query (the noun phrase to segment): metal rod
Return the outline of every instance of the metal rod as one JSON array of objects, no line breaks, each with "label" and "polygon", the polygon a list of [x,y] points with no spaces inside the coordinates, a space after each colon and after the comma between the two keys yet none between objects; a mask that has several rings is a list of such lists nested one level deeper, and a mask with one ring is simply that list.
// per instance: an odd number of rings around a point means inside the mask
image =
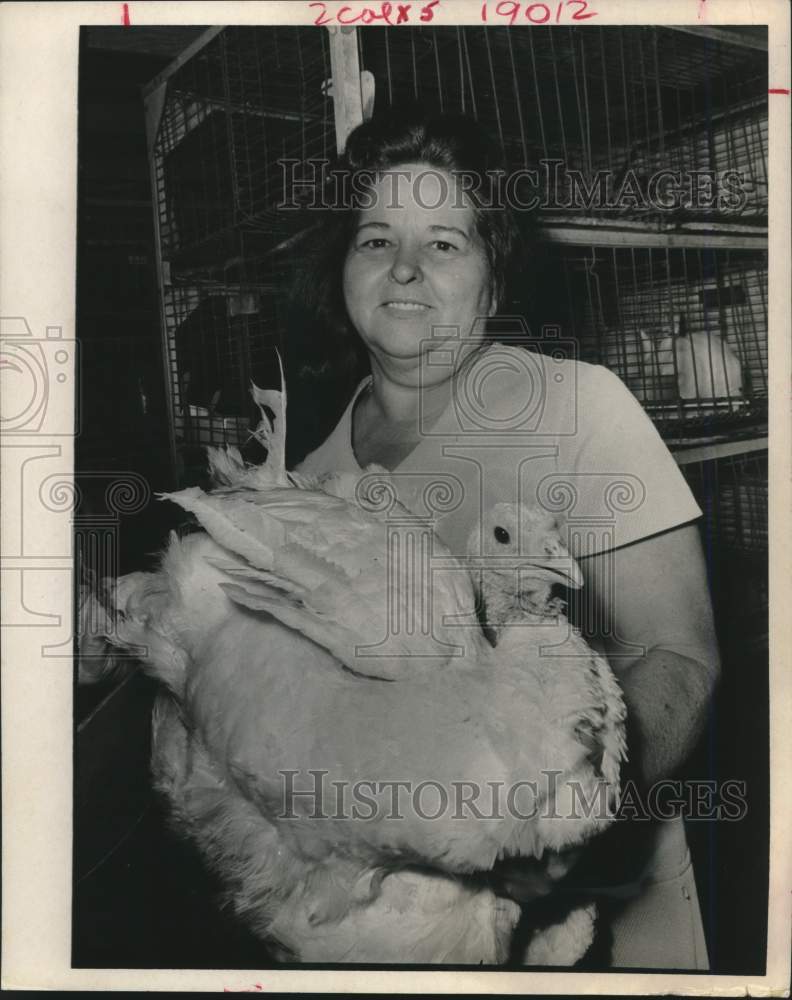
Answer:
[{"label": "metal rod", "polygon": [[419,97],[418,78],[415,47],[414,39],[415,37],[413,30],[409,32],[410,43],[413,85],[414,96],[417,102]]},{"label": "metal rod", "polygon": [[521,88],[518,82],[517,73],[512,43],[511,32],[507,30],[506,37],[510,60],[510,64],[513,86],[513,90],[516,101],[521,144],[523,156],[523,162],[526,168],[530,166],[528,157],[526,137],[524,123],[524,115],[521,98]]},{"label": "metal rod", "polygon": [[385,51],[386,65],[386,71],[388,90],[389,105],[393,105],[392,80],[392,74],[390,56],[390,45],[389,41],[390,35],[389,29],[386,27],[384,30]]},{"label": "metal rod", "polygon": [[757,250],[766,250],[768,238],[762,234],[755,235],[730,229],[719,232],[712,228],[704,232],[688,231],[651,231],[629,228],[627,223],[612,224],[582,217],[573,222],[565,220],[562,225],[547,221],[537,226],[537,235],[542,239],[552,243],[579,245],[691,248],[731,248]]},{"label": "metal rod", "polygon": [[604,99],[606,111],[605,118],[607,158],[608,166],[612,169],[614,165],[613,158],[611,128],[611,103],[608,88],[608,74],[606,70],[608,63],[606,59],[604,40],[604,28],[599,28],[600,49],[602,66],[602,75]]},{"label": "metal rod", "polygon": [[487,29],[483,29],[483,34],[489,70],[496,121],[501,147],[505,149],[505,143],[500,110],[500,104],[498,97],[491,50]]},{"label": "metal rod", "polygon": [[363,115],[357,40],[355,32],[359,29],[333,26],[327,28],[330,34],[330,49],[337,150],[342,155],[349,133],[363,121]]},{"label": "metal rod", "polygon": [[470,96],[474,118],[478,117],[476,101],[476,89],[474,79],[472,72],[468,44],[468,36],[467,31],[463,31],[462,36],[462,43],[465,59],[465,63],[467,71],[468,83],[470,91]]},{"label": "metal rod", "polygon": [[572,52],[572,63],[574,91],[576,100],[578,116],[578,124],[580,132],[580,140],[587,169],[591,173],[591,163],[590,150],[587,145],[584,130],[584,124],[586,120],[583,110],[580,91],[580,86],[578,75],[577,54],[575,50],[575,41],[576,35],[573,29],[569,28],[569,39]]},{"label": "metal rod", "polygon": [[[441,68],[439,58],[439,53],[437,41],[437,33],[433,32],[431,36],[433,44],[438,90],[440,109],[442,114],[445,109],[443,93]],[[517,98],[519,102],[519,94]]]},{"label": "metal rod", "polygon": [[555,48],[553,29],[547,29],[549,37],[552,56],[552,65],[555,88],[556,105],[557,105],[564,160],[565,164],[569,163],[567,144],[560,84],[558,74],[558,67],[557,56]]},{"label": "metal rod", "polygon": [[534,91],[537,107],[538,118],[543,150],[545,159],[549,158],[549,153],[544,123],[544,118],[542,110],[541,95],[541,89],[539,85],[536,64],[536,60],[533,42],[533,32],[530,30],[528,35],[534,85]]},{"label": "metal rod", "polygon": [[464,72],[462,49],[462,36],[460,27],[458,25],[456,28],[458,61],[459,67],[460,92],[461,98],[461,109],[463,114],[466,113],[465,87]]}]

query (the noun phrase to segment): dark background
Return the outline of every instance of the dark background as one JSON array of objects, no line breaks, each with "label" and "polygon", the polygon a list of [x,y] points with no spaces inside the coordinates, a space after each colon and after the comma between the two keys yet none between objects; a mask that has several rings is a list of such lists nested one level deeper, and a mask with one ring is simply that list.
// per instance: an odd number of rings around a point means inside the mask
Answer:
[{"label": "dark background", "polygon": [[[77,321],[83,361],[80,388],[84,430],[77,442],[77,474],[83,490],[82,515],[100,512],[107,482],[127,470],[144,476],[154,492],[171,486],[151,200],[141,88],[202,30],[194,28],[140,29],[133,39],[121,40],[116,29],[96,29],[83,40],[80,68]],[[189,847],[168,835],[160,807],[148,790],[149,719],[154,685],[134,673],[123,681],[76,690],[74,910],[73,961],[77,967],[259,967],[270,963],[265,949],[218,910],[212,898],[214,885]],[[747,584],[747,569],[705,537],[723,658],[723,680],[705,736],[688,768],[688,777],[747,782],[748,814],[738,823],[698,822],[687,824],[713,972],[735,974],[762,974],[766,941],[768,830],[768,692],[766,626],[763,640],[746,642],[745,620],[757,600]],[[174,524],[170,505],[152,502],[121,523],[120,573],[146,567]],[[552,275],[537,273],[538,286],[552,289]]]}]

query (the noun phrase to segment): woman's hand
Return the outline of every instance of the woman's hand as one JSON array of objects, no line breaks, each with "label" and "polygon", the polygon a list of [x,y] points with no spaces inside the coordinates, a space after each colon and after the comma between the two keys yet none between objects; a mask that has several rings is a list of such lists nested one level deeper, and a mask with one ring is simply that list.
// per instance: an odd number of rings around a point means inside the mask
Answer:
[{"label": "woman's hand", "polygon": [[708,590],[706,568],[696,525],[686,525],[609,552],[579,560],[588,591],[596,595],[602,617],[612,638],[605,652],[623,689],[631,734],[630,758],[646,785],[673,774],[688,758],[702,732],[713,692],[719,676],[719,660]]},{"label": "woman's hand", "polygon": [[520,904],[527,904],[550,894],[559,880],[565,876],[578,860],[581,852],[578,848],[561,854],[551,851],[546,852],[542,859],[528,858],[514,858],[501,861],[496,864],[492,873],[493,890],[499,895],[507,896]]}]

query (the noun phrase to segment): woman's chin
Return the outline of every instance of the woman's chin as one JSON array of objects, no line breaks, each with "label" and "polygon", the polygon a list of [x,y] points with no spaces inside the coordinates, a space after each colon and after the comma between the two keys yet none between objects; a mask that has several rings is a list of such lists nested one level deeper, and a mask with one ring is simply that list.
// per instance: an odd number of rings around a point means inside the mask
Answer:
[{"label": "woman's chin", "polygon": [[414,324],[416,325],[400,324],[397,329],[391,328],[381,334],[369,346],[378,354],[383,355],[395,361],[412,361],[416,362],[430,350],[436,341],[432,336],[432,330],[424,324]]},{"label": "woman's chin", "polygon": [[430,324],[424,320],[416,319],[411,321],[401,320],[392,323],[378,331],[373,337],[365,338],[373,349],[385,352],[394,357],[408,358],[421,356],[436,348],[452,349],[461,343],[459,325]]}]

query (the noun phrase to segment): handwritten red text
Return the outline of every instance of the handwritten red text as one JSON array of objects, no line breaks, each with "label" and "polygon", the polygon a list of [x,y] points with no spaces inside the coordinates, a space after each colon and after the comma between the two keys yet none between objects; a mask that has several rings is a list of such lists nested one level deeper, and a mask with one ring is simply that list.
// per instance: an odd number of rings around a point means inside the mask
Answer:
[{"label": "handwritten red text", "polygon": [[361,25],[382,24],[392,26],[414,22],[428,23],[433,20],[435,8],[439,5],[440,0],[427,0],[423,3],[402,3],[385,0],[375,5],[349,4],[332,7],[323,0],[315,0],[308,4],[314,15],[314,24],[318,26],[337,25]]}]

